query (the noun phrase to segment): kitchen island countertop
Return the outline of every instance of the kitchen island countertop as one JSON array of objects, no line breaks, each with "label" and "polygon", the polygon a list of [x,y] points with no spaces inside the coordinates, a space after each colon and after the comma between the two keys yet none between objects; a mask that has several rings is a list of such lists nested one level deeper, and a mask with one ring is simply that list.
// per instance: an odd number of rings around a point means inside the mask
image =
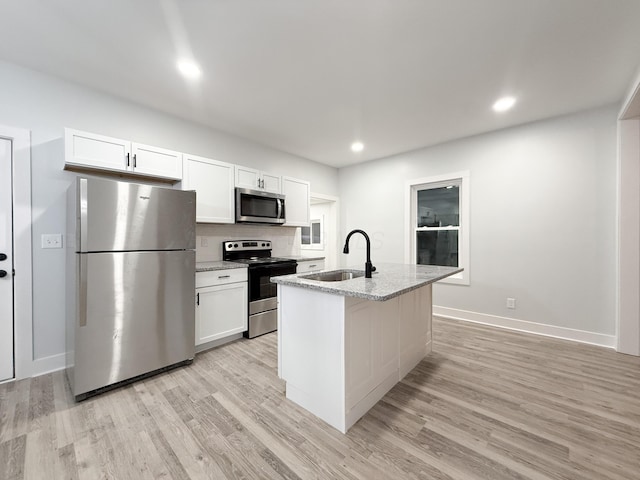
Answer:
[{"label": "kitchen island countertop", "polygon": [[[270,281],[278,284],[316,290],[331,294],[354,297],[377,301],[385,301],[410,291],[435,282],[462,271],[462,268],[437,266],[385,263],[378,263],[371,279],[362,277],[341,281],[330,282],[306,279],[309,274],[297,274],[274,277]],[[351,271],[363,271],[362,265],[359,269],[352,267],[338,270]]]}]

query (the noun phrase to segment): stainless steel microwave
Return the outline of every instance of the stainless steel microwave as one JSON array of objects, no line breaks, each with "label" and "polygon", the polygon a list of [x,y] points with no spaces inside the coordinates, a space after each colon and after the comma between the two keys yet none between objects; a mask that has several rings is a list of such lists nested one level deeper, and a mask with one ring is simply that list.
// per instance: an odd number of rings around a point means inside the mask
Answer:
[{"label": "stainless steel microwave", "polygon": [[235,188],[236,198],[235,200],[236,212],[235,218],[237,223],[257,223],[277,225],[281,225],[285,223],[285,196],[280,194],[242,188]]}]

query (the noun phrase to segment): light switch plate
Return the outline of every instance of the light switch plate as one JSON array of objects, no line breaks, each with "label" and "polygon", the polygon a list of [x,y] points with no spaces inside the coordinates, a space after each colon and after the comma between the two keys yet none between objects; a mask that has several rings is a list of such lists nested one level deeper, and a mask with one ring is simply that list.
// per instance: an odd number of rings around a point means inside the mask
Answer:
[{"label": "light switch plate", "polygon": [[45,249],[62,248],[62,234],[41,234],[41,248]]}]

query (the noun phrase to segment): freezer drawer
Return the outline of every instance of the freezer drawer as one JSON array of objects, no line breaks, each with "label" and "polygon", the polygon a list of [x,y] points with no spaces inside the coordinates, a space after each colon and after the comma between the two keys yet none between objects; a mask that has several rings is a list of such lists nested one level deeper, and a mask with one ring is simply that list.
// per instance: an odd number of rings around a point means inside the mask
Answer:
[{"label": "freezer drawer", "polygon": [[78,279],[76,297],[78,301],[74,343],[75,349],[72,388],[76,396],[190,359],[194,358],[195,312],[194,299],[195,283],[195,251],[168,251],[164,252],[125,252],[77,254]]}]

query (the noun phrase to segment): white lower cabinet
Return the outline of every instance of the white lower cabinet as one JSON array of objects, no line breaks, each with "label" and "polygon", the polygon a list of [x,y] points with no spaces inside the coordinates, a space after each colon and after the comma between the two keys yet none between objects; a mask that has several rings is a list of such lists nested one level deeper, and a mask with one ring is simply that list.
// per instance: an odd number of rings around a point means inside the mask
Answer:
[{"label": "white lower cabinet", "polygon": [[325,266],[324,258],[320,260],[313,260],[305,261],[297,260],[297,269],[296,273],[309,273],[324,270]]},{"label": "white lower cabinet", "polygon": [[224,338],[247,330],[247,314],[248,298],[247,269],[231,269],[196,273],[196,310],[195,331],[196,335],[195,342],[196,346]]}]

